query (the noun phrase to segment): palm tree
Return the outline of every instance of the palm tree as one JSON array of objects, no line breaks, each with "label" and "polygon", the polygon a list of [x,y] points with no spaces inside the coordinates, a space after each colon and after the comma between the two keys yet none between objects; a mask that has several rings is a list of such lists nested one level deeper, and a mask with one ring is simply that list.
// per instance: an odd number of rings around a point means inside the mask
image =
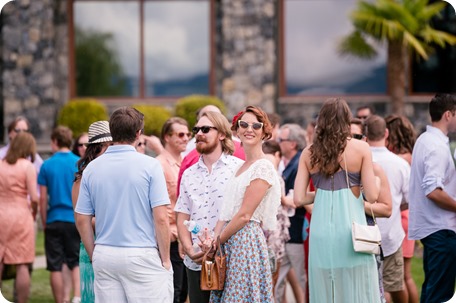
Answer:
[{"label": "palm tree", "polygon": [[353,32],[344,38],[339,45],[339,53],[343,56],[353,56],[363,59],[370,59],[378,55],[371,43],[387,43],[387,85],[392,104],[392,112],[402,115],[406,84],[406,78],[405,73],[408,54],[414,53],[416,57],[427,60],[434,46],[444,47],[448,44],[452,45],[456,44],[456,36],[433,28],[431,21],[434,17],[438,17],[447,4],[441,0],[432,3],[428,0],[377,0],[374,4],[366,1],[359,1],[356,9],[352,12],[350,17],[355,28]]}]

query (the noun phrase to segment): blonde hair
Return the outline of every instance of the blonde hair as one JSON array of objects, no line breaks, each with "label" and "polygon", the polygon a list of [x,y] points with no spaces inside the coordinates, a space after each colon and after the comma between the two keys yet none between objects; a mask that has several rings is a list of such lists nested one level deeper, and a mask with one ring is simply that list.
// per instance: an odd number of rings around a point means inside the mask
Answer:
[{"label": "blonde hair", "polygon": [[224,153],[232,155],[234,152],[234,144],[232,140],[232,132],[230,128],[231,126],[228,121],[226,117],[220,113],[212,111],[209,111],[202,114],[202,117],[207,117],[211,121],[218,132],[224,134],[225,138],[221,141],[222,149]]},{"label": "blonde hair", "polygon": [[36,143],[34,137],[30,133],[22,132],[17,134],[17,135],[12,141],[5,157],[6,162],[12,165],[16,163],[18,159],[22,158],[26,159],[30,157],[32,163],[35,161],[36,147]]}]

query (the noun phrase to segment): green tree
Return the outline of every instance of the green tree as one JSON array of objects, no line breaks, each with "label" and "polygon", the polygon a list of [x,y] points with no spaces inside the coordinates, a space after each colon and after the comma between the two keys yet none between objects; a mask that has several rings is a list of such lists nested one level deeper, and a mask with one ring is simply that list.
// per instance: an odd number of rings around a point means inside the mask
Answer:
[{"label": "green tree", "polygon": [[112,33],[106,33],[98,32],[91,30],[83,30],[79,28],[75,28],[75,45],[76,87],[78,96],[117,96],[125,94],[125,80],[124,73],[118,59],[118,56],[112,44]]},{"label": "green tree", "polygon": [[378,0],[373,3],[365,1],[359,1],[356,9],[352,12],[350,17],[354,26],[354,31],[343,39],[339,45],[339,53],[343,56],[353,56],[363,59],[370,59],[378,55],[372,43],[387,43],[387,79],[388,93],[391,98],[393,113],[402,114],[406,88],[406,65],[408,56],[413,53],[419,58],[427,60],[435,46],[444,47],[448,44],[452,45],[456,44],[456,35],[437,30],[432,27],[432,19],[438,17],[447,4],[441,0],[431,4],[429,0]]}]

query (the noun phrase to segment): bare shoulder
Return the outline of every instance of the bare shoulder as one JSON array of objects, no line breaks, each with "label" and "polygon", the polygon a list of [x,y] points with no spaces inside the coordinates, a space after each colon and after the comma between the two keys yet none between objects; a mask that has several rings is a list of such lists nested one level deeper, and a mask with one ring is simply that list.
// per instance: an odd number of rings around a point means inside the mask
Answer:
[{"label": "bare shoulder", "polygon": [[303,163],[309,164],[310,162],[311,155],[310,146],[307,146],[302,152],[300,158],[300,162]]},{"label": "bare shoulder", "polygon": [[363,155],[367,153],[370,153],[370,149],[368,143],[364,141],[360,140],[353,139],[349,139],[348,141],[347,139],[347,147],[349,151],[355,152],[361,154],[359,155]]}]

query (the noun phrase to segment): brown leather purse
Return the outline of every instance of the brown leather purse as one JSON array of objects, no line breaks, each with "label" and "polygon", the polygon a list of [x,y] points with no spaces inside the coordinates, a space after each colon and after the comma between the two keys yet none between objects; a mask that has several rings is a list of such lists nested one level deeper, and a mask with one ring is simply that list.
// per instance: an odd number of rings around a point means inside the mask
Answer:
[{"label": "brown leather purse", "polygon": [[201,277],[201,281],[200,285],[202,290],[223,290],[225,280],[226,268],[226,255],[223,250],[220,243],[220,237],[217,237],[217,246],[212,258],[209,255],[210,251],[207,251],[204,255],[202,260]]}]

